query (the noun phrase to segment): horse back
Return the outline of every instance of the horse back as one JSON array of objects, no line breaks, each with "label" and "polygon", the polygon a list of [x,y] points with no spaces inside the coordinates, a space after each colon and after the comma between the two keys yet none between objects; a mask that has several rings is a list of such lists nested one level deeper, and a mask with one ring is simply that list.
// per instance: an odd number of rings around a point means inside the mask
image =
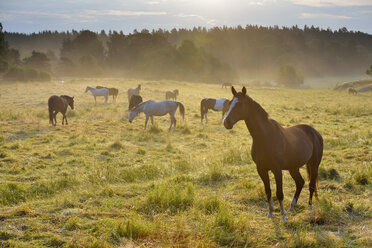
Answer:
[{"label": "horse back", "polygon": [[54,95],[48,99],[48,106],[50,110],[55,110],[59,111],[63,110],[65,106],[65,102],[61,97]]},{"label": "horse back", "polygon": [[297,163],[299,167],[315,158],[321,158],[323,151],[323,141],[322,137],[318,131],[311,126],[304,124],[300,124],[288,128],[284,128],[284,134],[286,139],[287,147],[286,152],[288,160],[292,163]]}]

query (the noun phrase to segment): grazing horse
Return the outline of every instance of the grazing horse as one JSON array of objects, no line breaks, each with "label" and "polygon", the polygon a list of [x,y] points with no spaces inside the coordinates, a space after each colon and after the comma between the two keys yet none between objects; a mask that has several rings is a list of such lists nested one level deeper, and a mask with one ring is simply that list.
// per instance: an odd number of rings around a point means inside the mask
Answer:
[{"label": "grazing horse", "polygon": [[133,88],[128,89],[128,102],[130,102],[131,96],[134,95],[139,95],[139,93],[141,89],[141,85],[140,84],[136,87],[138,88],[133,89]]},{"label": "grazing horse", "polygon": [[317,198],[318,169],[322,158],[323,150],[323,140],[321,135],[312,127],[308,125],[302,124],[284,128],[274,120],[268,118],[268,114],[260,105],[247,95],[245,86],[239,94],[232,86],[233,99],[229,110],[224,121],[224,125],[226,129],[232,129],[235,123],[241,120],[244,120],[253,140],[252,145],[251,154],[254,161],[259,175],[264,183],[266,193],[269,206],[269,212],[268,217],[273,217],[273,201],[271,195],[270,183],[268,171],[271,171],[274,175],[276,183],[276,196],[279,201],[282,215],[282,220],[286,221],[285,212],[283,204],[282,170],[288,170],[296,184],[296,191],[290,206],[289,211],[293,211],[305,182],[298,170],[306,163],[307,172],[310,180],[309,187],[310,194],[309,199],[309,207],[312,203],[313,192]]},{"label": "grazing horse", "polygon": [[349,94],[351,94],[355,95],[359,92],[353,88],[349,88],[348,91]]},{"label": "grazing horse", "polygon": [[227,88],[232,86],[232,84],[230,83],[222,83],[222,88]]},{"label": "grazing horse", "polygon": [[228,111],[230,102],[229,100],[225,98],[217,99],[210,98],[206,98],[201,100],[201,122],[203,122],[203,121],[204,116],[207,124],[208,123],[207,114],[209,109],[211,109],[215,111],[222,111],[222,115],[221,122],[222,123],[225,114]]},{"label": "grazing horse", "polygon": [[166,94],[166,100],[172,99],[176,100],[178,95],[179,95],[179,93],[178,89],[176,89],[172,91],[167,91]]},{"label": "grazing horse", "polygon": [[96,86],[96,89],[100,89],[104,88],[108,89],[109,95],[110,97],[112,94],[113,98],[113,102],[114,100],[115,102],[118,95],[119,90],[116,88],[109,88],[102,86]]},{"label": "grazing horse", "polygon": [[96,97],[99,96],[104,96],[105,98],[105,103],[107,103],[108,98],[109,94],[109,90],[106,88],[104,88],[98,89],[87,86],[85,92],[85,93],[89,91],[91,92],[94,97],[95,101],[96,104]]},{"label": "grazing horse", "polygon": [[65,95],[60,96],[53,95],[48,99],[49,119],[49,123],[55,126],[56,126],[57,122],[56,121],[56,116],[59,111],[63,114],[62,125],[64,125],[64,120],[66,120],[66,125],[68,125],[68,123],[66,115],[67,107],[70,106],[72,110],[73,108],[74,110],[74,97],[72,97]]},{"label": "grazing horse", "polygon": [[128,110],[131,110],[143,101],[142,97],[139,95],[132,95],[130,100]]},{"label": "grazing horse", "polygon": [[171,124],[169,128],[169,132],[171,129],[172,125],[174,125],[173,128],[174,131],[176,126],[176,122],[175,113],[178,107],[179,107],[181,116],[184,120],[184,114],[185,110],[183,104],[177,101],[172,101],[168,100],[164,101],[158,101],[160,102],[150,100],[140,104],[132,110],[130,112],[129,122],[131,123],[136,116],[141,112],[144,112],[146,116],[145,125],[144,129],[146,129],[147,123],[150,116],[151,118],[151,122],[153,125],[153,116],[163,116],[169,113],[171,118]]}]

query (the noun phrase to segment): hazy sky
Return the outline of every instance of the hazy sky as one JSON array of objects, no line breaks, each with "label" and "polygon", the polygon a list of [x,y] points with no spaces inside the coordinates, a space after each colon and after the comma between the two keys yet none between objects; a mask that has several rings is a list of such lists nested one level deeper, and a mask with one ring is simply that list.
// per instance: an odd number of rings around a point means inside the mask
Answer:
[{"label": "hazy sky", "polygon": [[269,26],[277,25],[281,26],[304,25],[335,29],[345,27],[350,30],[366,32],[372,35],[372,0],[108,0],[104,1],[100,0],[0,0],[0,21],[6,31],[31,33],[46,30],[56,30],[60,31],[88,29],[96,31],[105,30],[123,30],[125,34],[131,32],[135,29],[155,29],[190,28],[196,26],[210,27],[227,25],[232,26],[251,24]]}]

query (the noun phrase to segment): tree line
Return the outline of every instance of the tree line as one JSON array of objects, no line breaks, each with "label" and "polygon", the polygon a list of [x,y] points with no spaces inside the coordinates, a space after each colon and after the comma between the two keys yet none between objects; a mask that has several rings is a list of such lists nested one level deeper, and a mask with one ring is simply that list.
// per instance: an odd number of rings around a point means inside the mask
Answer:
[{"label": "tree line", "polygon": [[[110,75],[149,79],[166,79],[211,82],[232,82],[247,78],[257,78],[274,79],[279,82],[284,82],[290,78],[299,83],[303,82],[303,77],[338,76],[350,74],[362,74],[372,62],[372,35],[360,32],[355,32],[342,28],[338,30],[324,29],[306,26],[302,29],[296,26],[290,27],[267,27],[248,25],[244,27],[217,27],[209,29],[204,28],[161,30],[135,30],[129,34],[113,31],[92,32],[88,30],[65,32],[56,32],[46,31],[32,34],[12,33],[5,32],[4,36],[10,47],[19,49],[21,53],[33,51],[30,57],[34,57],[40,53],[45,55],[51,65],[41,68],[57,76],[105,76]],[[24,58],[21,62],[26,63]],[[20,60],[14,62],[19,64]]]}]

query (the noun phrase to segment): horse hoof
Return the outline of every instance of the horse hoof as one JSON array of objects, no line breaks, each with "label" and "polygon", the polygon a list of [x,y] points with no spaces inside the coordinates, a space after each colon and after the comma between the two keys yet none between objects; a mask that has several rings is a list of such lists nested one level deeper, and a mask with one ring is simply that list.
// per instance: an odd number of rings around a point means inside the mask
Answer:
[{"label": "horse hoof", "polygon": [[291,206],[288,210],[288,212],[295,212],[295,209]]},{"label": "horse hoof", "polygon": [[274,217],[272,213],[271,212],[266,216],[269,218],[273,218]]},{"label": "horse hoof", "polygon": [[283,223],[287,222],[287,220],[285,216],[282,216],[282,222],[285,222]]}]

